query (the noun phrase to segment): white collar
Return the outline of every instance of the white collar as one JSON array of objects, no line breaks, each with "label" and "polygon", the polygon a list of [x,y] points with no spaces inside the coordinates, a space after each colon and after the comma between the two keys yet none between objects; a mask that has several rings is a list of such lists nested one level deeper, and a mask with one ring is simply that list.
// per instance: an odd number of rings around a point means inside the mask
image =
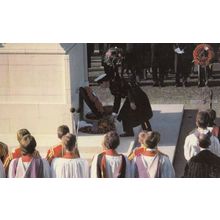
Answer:
[{"label": "white collar", "polygon": [[200,152],[205,150],[209,150],[209,148],[201,148],[200,146]]},{"label": "white collar", "polygon": [[154,149],[146,148],[147,151],[156,151],[158,149]]},{"label": "white collar", "polygon": [[207,128],[205,129],[201,128],[196,129],[201,133],[206,134],[209,132],[211,131]]}]

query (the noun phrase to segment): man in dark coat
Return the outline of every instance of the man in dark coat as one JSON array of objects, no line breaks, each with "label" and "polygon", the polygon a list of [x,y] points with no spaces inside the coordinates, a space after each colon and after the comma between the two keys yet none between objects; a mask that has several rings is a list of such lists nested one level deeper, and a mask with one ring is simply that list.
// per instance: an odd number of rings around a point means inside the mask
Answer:
[{"label": "man in dark coat", "polygon": [[[167,74],[170,67],[170,62],[172,55],[172,44],[166,43],[152,43],[151,46],[151,62],[152,70],[153,82],[154,80],[153,86],[159,86],[163,87],[164,85],[164,76]],[[158,76],[158,68],[159,70],[159,79]]]},{"label": "man in dark coat", "polygon": [[209,147],[211,143],[210,138],[210,133],[206,134],[200,134],[199,137],[199,145],[201,149],[201,150],[197,155],[192,157],[187,164],[185,168],[184,177],[187,178],[211,178],[211,177],[215,178],[220,177],[220,157],[219,157],[212,153],[209,149]]},{"label": "man in dark coat", "polygon": [[125,100],[121,109],[117,117],[118,121],[122,121],[123,127],[125,133],[120,136],[132,136],[134,135],[133,131],[133,127],[135,127],[139,125],[141,125],[143,130],[146,130],[151,131],[151,126],[149,120],[151,117],[152,119],[153,114],[149,100],[145,92],[139,87],[135,81],[131,81],[127,83],[127,94]]},{"label": "man in dark coat", "polygon": [[[114,118],[118,114],[117,120],[122,121],[124,132],[126,132],[120,136],[134,136],[133,130],[133,126],[134,127],[141,125],[144,130],[151,130],[151,126],[149,120],[153,115],[150,103],[148,98],[144,91],[142,91],[135,81],[135,77],[131,78],[127,80],[123,77],[124,61],[123,53],[120,49],[116,48],[111,48],[107,51],[107,55],[104,59],[104,64],[105,72],[104,77],[100,78],[99,76],[97,82],[100,83],[107,81],[109,82],[109,86],[111,93],[114,97],[113,114]],[[119,111],[121,104],[121,99],[125,97],[125,101],[120,111]]]},{"label": "man in dark coat", "polygon": [[174,51],[175,55],[174,62],[174,69],[176,76],[176,87],[181,86],[180,81],[181,78],[182,80],[182,84],[183,86],[187,86],[187,79],[192,69],[193,53],[193,49],[194,45],[190,43],[175,43],[173,46]]}]

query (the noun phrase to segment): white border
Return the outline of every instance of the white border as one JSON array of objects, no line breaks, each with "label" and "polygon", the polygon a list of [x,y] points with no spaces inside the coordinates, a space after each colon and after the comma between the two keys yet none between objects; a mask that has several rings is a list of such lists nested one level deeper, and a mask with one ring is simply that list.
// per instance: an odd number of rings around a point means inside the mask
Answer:
[{"label": "white border", "polygon": [[[122,42],[126,43],[143,42],[147,43],[154,42],[219,42],[220,37],[219,24],[219,5],[213,1],[182,1],[160,0],[148,1],[144,0],[126,1],[110,0],[112,1],[95,0],[87,1],[83,0],[77,1],[50,1],[40,0],[36,1],[24,0],[14,1],[8,0],[1,3],[1,11],[0,15],[1,27],[0,41],[4,43],[13,43],[18,42],[31,43],[84,42]],[[219,214],[218,210],[219,202],[214,199],[219,197],[219,180],[188,180],[180,179],[168,180],[164,179],[148,180],[139,179],[103,180],[67,180],[63,179],[29,180],[6,180],[0,180],[1,190],[1,196],[0,203],[2,219],[64,219],[170,219],[207,219],[217,219]]]}]

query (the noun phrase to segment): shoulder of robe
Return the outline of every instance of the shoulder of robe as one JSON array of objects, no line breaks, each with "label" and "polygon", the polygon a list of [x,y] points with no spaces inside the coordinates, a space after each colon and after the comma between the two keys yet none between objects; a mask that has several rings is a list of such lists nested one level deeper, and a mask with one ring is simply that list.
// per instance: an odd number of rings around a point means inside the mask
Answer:
[{"label": "shoulder of robe", "polygon": [[188,133],[188,135],[195,134],[197,132],[197,128],[194,128],[193,130]]},{"label": "shoulder of robe", "polygon": [[162,156],[167,157],[169,160],[169,156],[166,154],[160,151],[157,152]]}]

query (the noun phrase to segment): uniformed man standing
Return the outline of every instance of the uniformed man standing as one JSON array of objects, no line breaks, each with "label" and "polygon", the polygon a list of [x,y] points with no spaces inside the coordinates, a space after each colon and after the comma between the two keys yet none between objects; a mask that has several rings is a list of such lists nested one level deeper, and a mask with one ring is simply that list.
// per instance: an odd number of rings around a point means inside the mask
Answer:
[{"label": "uniformed man standing", "polygon": [[[151,130],[151,126],[149,120],[153,115],[150,103],[148,98],[144,91],[139,87],[135,80],[135,77],[131,77],[126,80],[123,76],[124,67],[125,62],[125,58],[122,51],[118,48],[110,48],[105,58],[104,59],[104,66],[106,74],[103,75],[103,77],[98,77],[97,82],[104,84],[110,88],[111,93],[114,97],[113,116],[117,117],[117,120],[122,122],[124,133],[120,135],[124,137],[127,136],[134,136],[133,130],[133,126],[134,127],[141,125],[144,130]],[[120,110],[121,102],[122,97],[126,99]]]},{"label": "uniformed man standing", "polygon": [[[171,54],[172,45],[167,43],[152,43],[151,46],[151,61],[153,80],[153,86],[159,86],[163,87],[164,85],[164,77],[168,71],[169,67],[170,60]],[[158,78],[158,73],[159,73],[159,77]],[[159,69],[159,72],[158,71]]]},{"label": "uniformed man standing", "polygon": [[[178,87],[182,85],[182,86],[186,87],[187,85],[187,79],[190,73],[192,68],[193,54],[193,44],[187,43],[176,43],[173,45],[175,57],[174,58],[174,69],[176,77],[176,86]],[[182,84],[180,83],[180,79],[182,79]]]}]

